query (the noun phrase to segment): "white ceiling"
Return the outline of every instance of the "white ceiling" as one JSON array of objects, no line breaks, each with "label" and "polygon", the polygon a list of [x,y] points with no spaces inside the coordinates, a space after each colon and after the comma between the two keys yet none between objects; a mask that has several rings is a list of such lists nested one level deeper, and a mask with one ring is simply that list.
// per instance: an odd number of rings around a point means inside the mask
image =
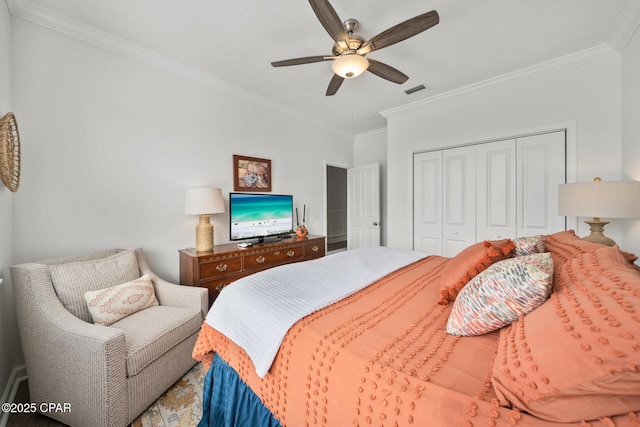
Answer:
[{"label": "white ceiling", "polygon": [[[272,61],[299,57],[330,54],[333,42],[316,18],[308,2],[299,0],[8,0],[12,13],[70,34],[96,33],[103,39],[108,36],[111,43],[120,43],[130,51],[132,45],[141,52],[151,52],[196,73],[207,76],[228,89],[333,129],[340,134],[353,135],[386,127],[386,121],[380,112],[597,46],[607,44],[616,49],[627,33],[635,30],[638,21],[636,0],[330,0],[342,20],[353,17],[360,21],[359,34],[368,39],[393,25],[419,14],[435,9],[440,14],[440,23],[427,31],[395,45],[373,52],[368,56],[399,69],[411,78],[400,86],[368,73],[346,81],[335,96],[326,97],[325,92],[332,74],[330,62],[275,68],[270,65]],[[403,91],[421,84],[428,89],[408,96]]]}]

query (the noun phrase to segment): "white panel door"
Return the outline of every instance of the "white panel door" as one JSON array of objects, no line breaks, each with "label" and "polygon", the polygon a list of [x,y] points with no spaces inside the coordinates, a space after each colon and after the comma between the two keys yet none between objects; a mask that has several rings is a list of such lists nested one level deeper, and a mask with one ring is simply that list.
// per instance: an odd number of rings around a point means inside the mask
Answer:
[{"label": "white panel door", "polygon": [[539,234],[549,234],[565,229],[565,218],[558,215],[557,203],[558,199],[558,185],[566,181],[566,167],[565,152],[566,142],[565,131],[550,133],[518,138],[516,142],[517,152],[517,179],[518,183],[517,196],[517,237],[521,237]]},{"label": "white panel door", "polygon": [[442,250],[443,225],[442,220],[442,150],[415,154],[414,159],[414,250],[430,255],[442,255]]},{"label": "white panel door", "polygon": [[477,144],[476,149],[476,186],[477,232],[476,237],[477,241],[510,238],[516,236],[516,148],[515,139],[510,139],[489,143]]},{"label": "white panel door", "polygon": [[380,187],[379,166],[377,162],[348,169],[347,174],[348,193],[347,197],[348,201],[347,207],[348,215],[348,250],[366,246],[380,246]]},{"label": "white panel door", "polygon": [[474,146],[449,149],[443,151],[443,197],[443,256],[452,257],[468,246],[476,242],[476,238],[475,173],[475,165]]}]

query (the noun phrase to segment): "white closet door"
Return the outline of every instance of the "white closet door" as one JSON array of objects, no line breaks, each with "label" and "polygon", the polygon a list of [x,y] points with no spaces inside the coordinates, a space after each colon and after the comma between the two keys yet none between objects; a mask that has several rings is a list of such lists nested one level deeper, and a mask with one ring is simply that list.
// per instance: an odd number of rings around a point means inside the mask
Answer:
[{"label": "white closet door", "polygon": [[558,185],[565,182],[566,161],[565,157],[566,143],[565,130],[549,133],[418,154],[414,155],[414,250],[430,254],[452,257],[468,246],[478,241],[528,236],[538,234],[548,234],[565,229],[565,218],[557,215]]},{"label": "white closet door", "polygon": [[466,247],[476,242],[475,173],[475,150],[473,146],[444,150],[443,154],[443,249],[443,256],[453,257]]},{"label": "white closet door", "polygon": [[516,146],[515,139],[510,139],[489,143],[477,144],[476,149],[477,180],[476,185],[477,226],[476,241],[510,238],[516,236]]},{"label": "white closet door", "polygon": [[539,234],[549,234],[565,229],[565,218],[558,215],[558,185],[566,181],[565,173],[566,167],[565,152],[566,142],[565,131],[550,133],[518,138],[516,142],[517,152],[517,179],[518,183],[517,196],[517,237],[521,237]]},{"label": "white closet door", "polygon": [[442,249],[442,162],[442,151],[435,151],[431,152],[414,154],[414,250],[430,255],[442,255]]}]

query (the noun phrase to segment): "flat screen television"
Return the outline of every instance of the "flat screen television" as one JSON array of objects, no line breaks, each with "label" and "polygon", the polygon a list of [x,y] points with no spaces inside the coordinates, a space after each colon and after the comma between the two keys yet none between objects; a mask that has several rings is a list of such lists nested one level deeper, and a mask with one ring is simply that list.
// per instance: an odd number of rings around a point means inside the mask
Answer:
[{"label": "flat screen television", "polygon": [[231,192],[229,198],[230,224],[230,240],[258,239],[262,243],[266,237],[287,235],[293,233],[293,195],[238,193]]}]

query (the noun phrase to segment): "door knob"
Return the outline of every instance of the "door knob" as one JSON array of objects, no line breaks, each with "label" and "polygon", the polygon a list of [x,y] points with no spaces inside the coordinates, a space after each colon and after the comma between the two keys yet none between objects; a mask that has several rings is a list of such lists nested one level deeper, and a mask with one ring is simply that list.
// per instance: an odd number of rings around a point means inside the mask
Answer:
[{"label": "door knob", "polygon": [[377,221],[375,222],[373,222],[373,226],[378,226],[379,224]]}]

